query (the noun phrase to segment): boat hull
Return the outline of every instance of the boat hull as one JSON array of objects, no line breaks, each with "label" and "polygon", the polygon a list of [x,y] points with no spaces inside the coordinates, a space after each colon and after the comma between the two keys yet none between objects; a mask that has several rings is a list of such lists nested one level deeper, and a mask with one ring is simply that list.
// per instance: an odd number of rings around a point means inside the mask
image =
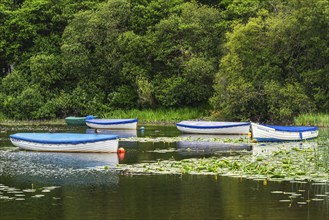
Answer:
[{"label": "boat hull", "polygon": [[184,133],[206,134],[248,134],[250,129],[250,123],[246,122],[220,122],[190,121],[183,121],[181,122],[176,124],[178,130],[179,130]]},{"label": "boat hull", "polygon": [[318,130],[300,131],[282,131],[266,126],[254,123],[251,123],[252,137],[254,139],[260,142],[263,141],[267,142],[286,141],[294,141],[307,140],[315,138],[318,136]]},{"label": "boat hull", "polygon": [[104,129],[123,130],[136,130],[137,128],[137,119],[130,119],[124,120],[126,119],[118,120],[99,119],[93,119],[91,120],[86,120],[86,125],[91,128],[98,129]]},{"label": "boat hull", "polygon": [[[36,134],[31,133],[29,134],[22,133],[22,134],[11,135],[10,139],[13,145],[22,149],[26,150],[37,151],[60,152],[83,152],[112,153],[118,151],[118,141],[117,136],[96,135],[86,134],[73,134],[71,137],[70,134],[43,134],[36,133]],[[65,137],[61,139],[61,135]]]},{"label": "boat hull", "polygon": [[86,120],[89,119],[95,119],[96,117],[97,116],[89,115],[85,117],[80,117],[70,116],[65,118],[65,121],[67,125],[72,126],[86,126]]},{"label": "boat hull", "polygon": [[87,119],[84,117],[67,117],[66,119],[65,117],[65,122],[66,120],[67,125],[72,126],[85,126],[86,124],[85,120]]}]

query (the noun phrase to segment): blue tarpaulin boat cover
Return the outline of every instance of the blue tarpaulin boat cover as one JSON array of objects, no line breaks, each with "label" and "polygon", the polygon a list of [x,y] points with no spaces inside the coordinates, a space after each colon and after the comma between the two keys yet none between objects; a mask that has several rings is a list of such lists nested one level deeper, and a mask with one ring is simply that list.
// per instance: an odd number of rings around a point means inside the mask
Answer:
[{"label": "blue tarpaulin boat cover", "polygon": [[301,132],[310,131],[314,131],[318,130],[318,127],[314,126],[281,126],[271,125],[263,124],[263,126],[266,126],[274,129],[278,131],[295,132]]},{"label": "blue tarpaulin boat cover", "polygon": [[112,140],[116,139],[119,137],[116,135],[112,135],[92,134],[88,134],[68,133],[17,133],[9,136],[12,138],[24,141],[47,144],[76,144],[89,143],[101,141]]},{"label": "blue tarpaulin boat cover", "polygon": [[124,124],[138,122],[138,119],[91,119],[87,119],[86,122],[96,124],[112,125],[119,124]]}]

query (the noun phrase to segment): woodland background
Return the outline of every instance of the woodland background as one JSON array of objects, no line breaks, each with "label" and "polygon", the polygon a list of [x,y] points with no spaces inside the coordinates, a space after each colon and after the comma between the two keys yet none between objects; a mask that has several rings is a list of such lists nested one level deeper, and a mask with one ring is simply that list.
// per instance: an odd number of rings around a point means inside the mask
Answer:
[{"label": "woodland background", "polygon": [[322,112],[327,113],[329,108],[329,0],[216,0],[201,1],[172,0],[0,0],[0,115],[5,118],[20,119],[47,119],[62,118],[69,115],[78,115],[99,114],[113,110],[139,109],[200,108],[209,109],[215,117],[228,120],[289,121],[295,116],[303,113]]}]

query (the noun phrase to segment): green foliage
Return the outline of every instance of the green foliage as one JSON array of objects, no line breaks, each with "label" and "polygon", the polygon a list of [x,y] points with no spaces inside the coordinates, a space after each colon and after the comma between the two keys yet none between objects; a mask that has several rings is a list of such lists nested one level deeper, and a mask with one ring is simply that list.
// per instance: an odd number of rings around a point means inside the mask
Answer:
[{"label": "green foliage", "polygon": [[9,96],[5,99],[3,109],[4,107],[4,113],[7,117],[15,119],[37,119],[37,112],[40,107],[44,104],[44,98],[42,94],[40,93],[40,89],[37,85],[28,87],[21,92],[17,97]]},{"label": "green foliage", "polygon": [[185,1],[181,0],[139,0],[135,1],[131,1],[132,8],[131,15],[129,19],[129,25],[132,31],[139,34],[145,34],[148,29],[151,28],[162,20],[166,18],[172,14],[176,13],[180,10],[180,6]]},{"label": "green foliage", "polygon": [[215,89],[216,91],[215,95],[211,99],[211,103],[214,108],[220,110],[219,115],[219,119],[227,119],[240,121],[240,120],[244,121],[253,118],[259,117],[259,115],[253,115],[256,110],[257,112],[257,103],[260,103],[258,91],[254,88],[251,82],[247,81],[242,78],[237,78],[232,84],[225,85],[226,82],[221,79],[217,83]]},{"label": "green foliage", "polygon": [[303,113],[311,112],[313,109],[313,104],[308,96],[304,93],[305,89],[302,88],[300,84],[296,83],[292,84],[286,84],[285,86],[281,86],[276,82],[272,81],[265,84],[264,88],[265,92],[266,99],[268,106],[268,114],[271,121],[282,121],[288,124],[292,124],[291,118]]},{"label": "green foliage", "polygon": [[61,77],[61,64],[60,59],[59,57],[52,54],[48,55],[43,54],[39,54],[30,58],[29,63],[30,70],[31,74],[31,83],[34,84],[38,84],[44,89],[49,90],[47,89],[55,90],[60,83]]},{"label": "green foliage", "polygon": [[114,92],[109,94],[108,98],[110,107],[115,108],[127,109],[131,109],[136,107],[136,103],[137,95],[136,91],[132,88],[128,86],[122,85],[122,86],[118,88],[118,90]]},{"label": "green foliage", "polygon": [[[215,83],[215,94],[212,100],[214,108],[227,117],[230,114],[236,116],[240,119],[247,118],[259,121],[280,121],[291,122],[296,115],[322,108],[328,102],[324,101],[328,97],[327,86],[327,75],[328,63],[324,60],[329,60],[328,47],[327,34],[322,31],[329,20],[327,15],[329,3],[319,0],[312,1],[292,1],[277,8],[276,14],[263,10],[259,10],[256,18],[250,18],[246,24],[236,24],[233,31],[227,35],[229,39],[225,45],[227,53],[221,60],[221,68]],[[248,109],[239,115],[233,108],[226,108],[245,99],[254,101],[248,102]],[[231,89],[238,87],[252,89],[243,93]],[[239,77],[243,79],[245,87],[238,82]],[[321,84],[316,80],[323,77]],[[236,94],[222,99],[233,92]],[[257,91],[257,95],[253,97],[253,91]],[[213,101],[222,102],[217,104]]]},{"label": "green foliage", "polygon": [[3,0],[0,4],[0,106],[4,116],[23,119],[53,118],[76,114],[81,115],[104,113],[110,109],[152,108],[206,106],[210,98],[215,111],[221,119],[268,121],[266,120],[291,122],[294,116],[311,111],[326,111],[329,107],[329,52],[328,48],[329,4],[327,0],[276,0],[272,1],[258,0],[191,1],[175,0],[57,0],[36,0],[14,1]]},{"label": "green foliage", "polygon": [[182,106],[185,98],[186,98],[189,92],[187,87],[186,89],[186,80],[181,77],[171,77],[173,78],[168,78],[163,81],[160,82],[156,89],[158,91],[155,95],[161,106],[168,107],[178,106]]},{"label": "green foliage", "polygon": [[154,98],[153,96],[154,92],[154,88],[153,84],[150,83],[146,77],[140,76],[137,79],[137,89],[139,100],[139,104],[143,107],[155,107]]},{"label": "green foliage", "polygon": [[213,89],[212,86],[209,86],[209,82],[213,82],[214,78],[214,74],[215,70],[214,63],[204,58],[191,58],[185,65],[183,71],[183,76],[186,80],[187,85],[186,90],[188,90],[185,99],[187,99],[185,104],[192,106],[194,105],[196,106],[206,102],[213,93]]},{"label": "green foliage", "polygon": [[322,114],[316,113],[318,114],[312,113],[306,113],[298,115],[294,119],[294,123],[297,125],[314,125],[324,127],[329,127],[329,116],[328,114],[320,113]]},{"label": "green foliage", "polygon": [[0,90],[4,95],[9,95],[15,97],[19,95],[23,90],[29,86],[28,75],[26,75],[23,73],[19,71],[14,71],[9,74],[3,79],[2,80]]}]

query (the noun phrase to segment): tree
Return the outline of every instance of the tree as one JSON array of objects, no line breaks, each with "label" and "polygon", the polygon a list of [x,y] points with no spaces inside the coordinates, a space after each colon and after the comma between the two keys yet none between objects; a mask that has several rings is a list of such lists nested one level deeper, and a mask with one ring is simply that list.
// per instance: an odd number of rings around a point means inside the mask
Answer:
[{"label": "tree", "polygon": [[[253,91],[257,91],[258,95],[254,97],[249,107],[240,115],[240,119],[244,119],[250,116],[252,120],[290,120],[297,114],[312,111],[315,103],[317,108],[321,108],[317,99],[323,101],[324,97],[328,97],[328,92],[316,93],[317,88],[309,87],[309,81],[314,85],[321,86],[326,92],[328,84],[317,81],[327,68],[328,52],[322,48],[328,48],[327,33],[323,28],[328,25],[328,20],[326,15],[329,3],[321,0],[307,1],[296,1],[280,5],[278,13],[269,13],[265,10],[259,11],[256,18],[250,18],[246,24],[237,24],[232,32],[228,34],[228,40],[225,46],[227,53],[221,60],[220,69],[216,79],[215,87],[215,94],[212,100],[214,108],[225,115],[234,114],[233,108],[229,109],[225,107],[240,100],[244,100],[246,95],[240,93],[228,99],[219,100],[228,93],[237,80],[243,78],[242,82],[248,82],[248,87]],[[275,96],[271,86],[281,95]],[[315,26],[315,20],[321,22]],[[309,79],[309,74],[314,76]],[[226,84],[221,85],[222,81]],[[286,102],[283,100],[291,100]]]}]

